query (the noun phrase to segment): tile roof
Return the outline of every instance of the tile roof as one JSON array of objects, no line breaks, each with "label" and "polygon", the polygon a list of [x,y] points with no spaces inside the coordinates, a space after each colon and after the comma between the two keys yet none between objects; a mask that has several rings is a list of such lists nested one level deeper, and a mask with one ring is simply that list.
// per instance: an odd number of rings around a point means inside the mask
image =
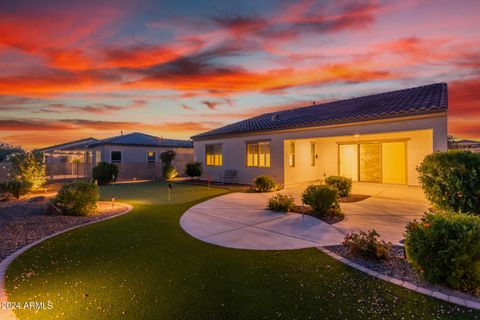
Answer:
[{"label": "tile roof", "polygon": [[56,150],[62,150],[69,149],[82,148],[87,146],[91,143],[98,141],[98,140],[92,137],[88,137],[90,138],[86,138],[55,145],[39,149],[37,149],[37,151],[44,152]]},{"label": "tile roof", "polygon": [[183,140],[165,139],[158,137],[138,132],[134,132],[129,134],[121,135],[110,138],[99,140],[88,145],[88,147],[92,147],[100,145],[118,145],[141,146],[164,147],[174,147],[193,148],[193,142],[189,140]]},{"label": "tile roof", "polygon": [[304,128],[335,124],[399,117],[447,111],[448,107],[447,88],[447,83],[438,83],[424,86],[394,91],[314,105],[264,114],[203,133],[193,136],[193,141],[211,137],[226,135],[294,128]]}]

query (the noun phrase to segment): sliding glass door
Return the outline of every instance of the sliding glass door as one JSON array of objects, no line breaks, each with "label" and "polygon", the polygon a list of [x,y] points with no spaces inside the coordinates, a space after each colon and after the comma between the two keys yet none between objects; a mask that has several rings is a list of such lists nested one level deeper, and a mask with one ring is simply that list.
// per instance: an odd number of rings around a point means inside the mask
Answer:
[{"label": "sliding glass door", "polygon": [[381,143],[370,143],[368,144],[359,144],[359,181],[368,182],[375,182],[379,183],[382,182],[381,157]]},{"label": "sliding glass door", "polygon": [[339,144],[339,175],[350,178],[354,181],[403,184],[407,183],[406,174],[406,143],[403,141],[393,142],[364,143],[354,144]]}]

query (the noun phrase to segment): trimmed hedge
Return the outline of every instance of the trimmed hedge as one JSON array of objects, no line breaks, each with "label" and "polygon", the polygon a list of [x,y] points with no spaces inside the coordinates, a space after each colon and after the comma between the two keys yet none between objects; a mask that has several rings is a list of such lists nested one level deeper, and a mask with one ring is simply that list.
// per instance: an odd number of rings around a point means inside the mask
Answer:
[{"label": "trimmed hedge", "polygon": [[466,213],[480,214],[480,154],[473,153],[469,151],[452,150],[447,152],[439,152],[426,156],[422,163],[417,169],[420,175],[419,180],[427,198],[437,207],[442,210]]},{"label": "trimmed hedge", "polygon": [[99,199],[99,189],[97,185],[93,183],[85,181],[78,181],[62,187],[54,199],[53,202],[61,211],[63,215],[80,216],[87,216],[96,212],[97,208],[97,202]]},{"label": "trimmed hedge", "polygon": [[201,176],[203,171],[201,162],[191,162],[186,164],[186,168],[185,171],[186,175],[192,178],[195,177],[199,177]]},{"label": "trimmed hedge", "polygon": [[436,214],[428,213],[419,221],[414,221],[409,223],[406,228],[405,239],[405,247],[407,258],[414,268],[429,281],[433,283],[441,283],[457,289],[470,290],[479,293],[480,289],[480,217],[461,214]]},{"label": "trimmed hedge", "polygon": [[334,187],[323,185],[309,185],[302,194],[302,201],[306,204],[312,207],[316,214],[321,216],[336,215],[341,213],[339,205],[339,195],[338,190]]},{"label": "trimmed hedge", "polygon": [[339,195],[343,197],[349,196],[351,192],[352,186],[352,179],[340,176],[330,176],[325,179],[325,184],[329,186],[336,187],[339,192]]},{"label": "trimmed hedge", "polygon": [[115,181],[118,176],[118,167],[117,165],[112,163],[112,164],[104,162],[100,162],[94,167],[92,171],[92,175],[93,179],[97,181],[99,185],[106,185]]},{"label": "trimmed hedge", "polygon": [[272,178],[270,176],[262,175],[261,176],[257,176],[254,180],[254,184],[253,189],[258,192],[268,192],[275,191],[277,187],[276,181]]},{"label": "trimmed hedge", "polygon": [[281,194],[279,193],[272,197],[268,200],[267,208],[273,211],[280,212],[288,212],[292,210],[294,206],[294,199],[291,195]]}]

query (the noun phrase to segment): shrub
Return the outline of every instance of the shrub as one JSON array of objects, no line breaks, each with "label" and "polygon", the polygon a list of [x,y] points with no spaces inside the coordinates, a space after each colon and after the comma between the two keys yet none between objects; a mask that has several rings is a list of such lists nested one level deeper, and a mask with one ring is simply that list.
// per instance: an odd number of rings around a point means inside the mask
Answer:
[{"label": "shrub", "polygon": [[27,182],[15,180],[13,180],[8,182],[0,184],[0,191],[1,193],[10,194],[18,200],[21,196],[25,195],[32,189],[30,184]]},{"label": "shrub", "polygon": [[9,160],[12,166],[12,170],[15,176],[14,180],[24,183],[24,186],[28,188],[28,191],[32,190],[36,190],[40,188],[46,181],[46,171],[43,154],[38,152],[25,152],[23,153],[19,153],[11,154]]},{"label": "shrub", "polygon": [[191,162],[186,164],[186,168],[185,172],[188,176],[192,178],[194,177],[198,177],[202,175],[202,164],[199,162]]},{"label": "shrub", "polygon": [[276,194],[275,196],[271,197],[268,201],[267,208],[273,211],[280,212],[288,212],[293,209],[294,205],[294,199],[291,195],[281,194]]},{"label": "shrub", "polygon": [[407,225],[405,235],[405,246],[407,258],[414,268],[428,280],[434,283],[442,283],[457,289],[476,290],[480,287],[480,217],[461,214],[437,214],[427,213],[421,220],[411,222]]},{"label": "shrub", "polygon": [[480,214],[480,154],[476,154],[468,151],[453,150],[446,152],[437,152],[426,157],[417,169],[420,175],[419,179],[426,196],[435,206],[446,211],[465,212]]},{"label": "shrub", "polygon": [[336,187],[339,192],[339,195],[343,197],[349,196],[351,192],[352,186],[352,179],[340,176],[330,176],[325,179],[325,182],[328,187],[329,186]]},{"label": "shrub", "polygon": [[260,175],[262,176],[257,176],[254,180],[254,185],[253,187],[254,191],[261,192],[268,192],[275,191],[277,186],[277,185],[274,179],[270,177],[265,175]]},{"label": "shrub", "polygon": [[168,150],[168,151],[163,152],[160,154],[160,158],[165,167],[170,167],[172,163],[176,156],[176,152],[172,150]]},{"label": "shrub", "polygon": [[162,167],[163,175],[166,179],[172,179],[179,175],[175,167],[171,166],[168,167]]},{"label": "shrub", "polygon": [[391,250],[391,243],[383,241],[378,240],[379,235],[374,229],[367,231],[360,231],[359,233],[355,233],[347,234],[344,240],[343,244],[347,250],[349,254],[354,256],[377,260],[386,259],[390,258]]},{"label": "shrub", "polygon": [[85,181],[78,181],[62,187],[54,199],[53,202],[61,211],[63,215],[82,216],[87,216],[95,212],[97,208],[97,202],[99,198],[99,189],[97,185],[93,183]]},{"label": "shrub", "polygon": [[118,176],[118,167],[117,165],[112,163],[112,164],[104,162],[100,162],[94,167],[92,171],[92,175],[93,179],[97,181],[99,185],[106,185],[110,183],[115,181],[115,180]]},{"label": "shrub", "polygon": [[339,200],[339,196],[338,191],[336,188],[324,185],[309,185],[302,194],[302,201],[306,204],[311,206],[315,212],[317,214],[321,216],[335,215],[340,213]]}]

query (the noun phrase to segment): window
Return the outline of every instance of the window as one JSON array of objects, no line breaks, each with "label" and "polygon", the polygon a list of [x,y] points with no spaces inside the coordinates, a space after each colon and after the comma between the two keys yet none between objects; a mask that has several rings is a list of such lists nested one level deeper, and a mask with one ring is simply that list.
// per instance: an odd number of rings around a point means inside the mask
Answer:
[{"label": "window", "polygon": [[152,151],[148,151],[147,154],[147,168],[151,169],[155,168],[156,162],[156,152]]},{"label": "window", "polygon": [[289,166],[291,167],[295,167],[295,142],[293,141],[289,143]]},{"label": "window", "polygon": [[311,166],[315,166],[316,162],[316,146],[315,142],[311,142]]},{"label": "window", "polygon": [[247,143],[247,167],[270,167],[270,142],[256,142],[254,143]]},{"label": "window", "polygon": [[222,155],[222,144],[214,144],[212,145],[206,145],[205,162],[207,166],[222,166],[222,160],[223,162]]},{"label": "window", "polygon": [[122,161],[122,152],[120,151],[111,151],[111,163],[121,163]]},{"label": "window", "polygon": [[101,156],[101,151],[95,151],[95,160],[96,164],[100,163],[102,161]]}]

